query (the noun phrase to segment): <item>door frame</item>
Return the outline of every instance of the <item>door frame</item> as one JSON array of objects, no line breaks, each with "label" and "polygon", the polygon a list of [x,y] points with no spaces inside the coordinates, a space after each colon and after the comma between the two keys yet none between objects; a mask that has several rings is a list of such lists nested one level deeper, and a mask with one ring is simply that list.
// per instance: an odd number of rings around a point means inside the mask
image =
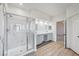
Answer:
[{"label": "door frame", "polygon": [[67,20],[64,20],[64,48],[67,48]]},{"label": "door frame", "polygon": [[[64,22],[64,48],[67,48],[67,21],[65,20],[60,20]],[[59,21],[57,21],[56,24],[56,39],[57,37],[57,22],[61,22]]]}]

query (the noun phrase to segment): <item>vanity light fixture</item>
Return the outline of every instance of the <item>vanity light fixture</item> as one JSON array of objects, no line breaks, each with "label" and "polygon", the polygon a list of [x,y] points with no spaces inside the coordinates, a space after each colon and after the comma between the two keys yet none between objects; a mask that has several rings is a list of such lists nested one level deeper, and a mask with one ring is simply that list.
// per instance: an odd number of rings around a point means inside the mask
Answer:
[{"label": "vanity light fixture", "polygon": [[19,3],[19,5],[23,5],[23,3]]}]

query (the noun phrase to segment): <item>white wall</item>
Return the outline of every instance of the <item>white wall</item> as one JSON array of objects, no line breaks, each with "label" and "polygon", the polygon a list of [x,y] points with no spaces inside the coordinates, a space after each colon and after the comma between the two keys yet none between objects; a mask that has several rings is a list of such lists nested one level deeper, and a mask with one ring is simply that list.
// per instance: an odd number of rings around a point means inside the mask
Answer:
[{"label": "white wall", "polygon": [[79,4],[74,3],[72,4],[68,7],[66,12],[66,16],[69,17],[78,13],[79,13]]}]

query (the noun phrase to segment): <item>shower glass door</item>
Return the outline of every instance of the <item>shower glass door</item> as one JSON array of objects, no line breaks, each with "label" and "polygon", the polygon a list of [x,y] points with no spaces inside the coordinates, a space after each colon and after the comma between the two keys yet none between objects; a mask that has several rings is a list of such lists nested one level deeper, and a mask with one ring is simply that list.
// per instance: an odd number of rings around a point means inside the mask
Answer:
[{"label": "shower glass door", "polygon": [[26,33],[27,29],[27,18],[26,17],[13,14],[7,13],[7,55],[21,55],[25,53],[26,51],[27,53],[27,31]]}]

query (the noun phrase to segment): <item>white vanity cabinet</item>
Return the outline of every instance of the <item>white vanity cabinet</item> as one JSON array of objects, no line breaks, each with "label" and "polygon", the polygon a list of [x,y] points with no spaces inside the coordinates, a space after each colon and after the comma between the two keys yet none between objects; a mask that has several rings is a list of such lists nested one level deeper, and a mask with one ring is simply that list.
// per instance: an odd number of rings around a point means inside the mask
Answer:
[{"label": "white vanity cabinet", "polygon": [[50,33],[41,33],[37,34],[37,36],[36,41],[38,42],[36,42],[38,46],[38,44],[40,44],[45,41],[53,40],[53,33],[52,32]]}]

